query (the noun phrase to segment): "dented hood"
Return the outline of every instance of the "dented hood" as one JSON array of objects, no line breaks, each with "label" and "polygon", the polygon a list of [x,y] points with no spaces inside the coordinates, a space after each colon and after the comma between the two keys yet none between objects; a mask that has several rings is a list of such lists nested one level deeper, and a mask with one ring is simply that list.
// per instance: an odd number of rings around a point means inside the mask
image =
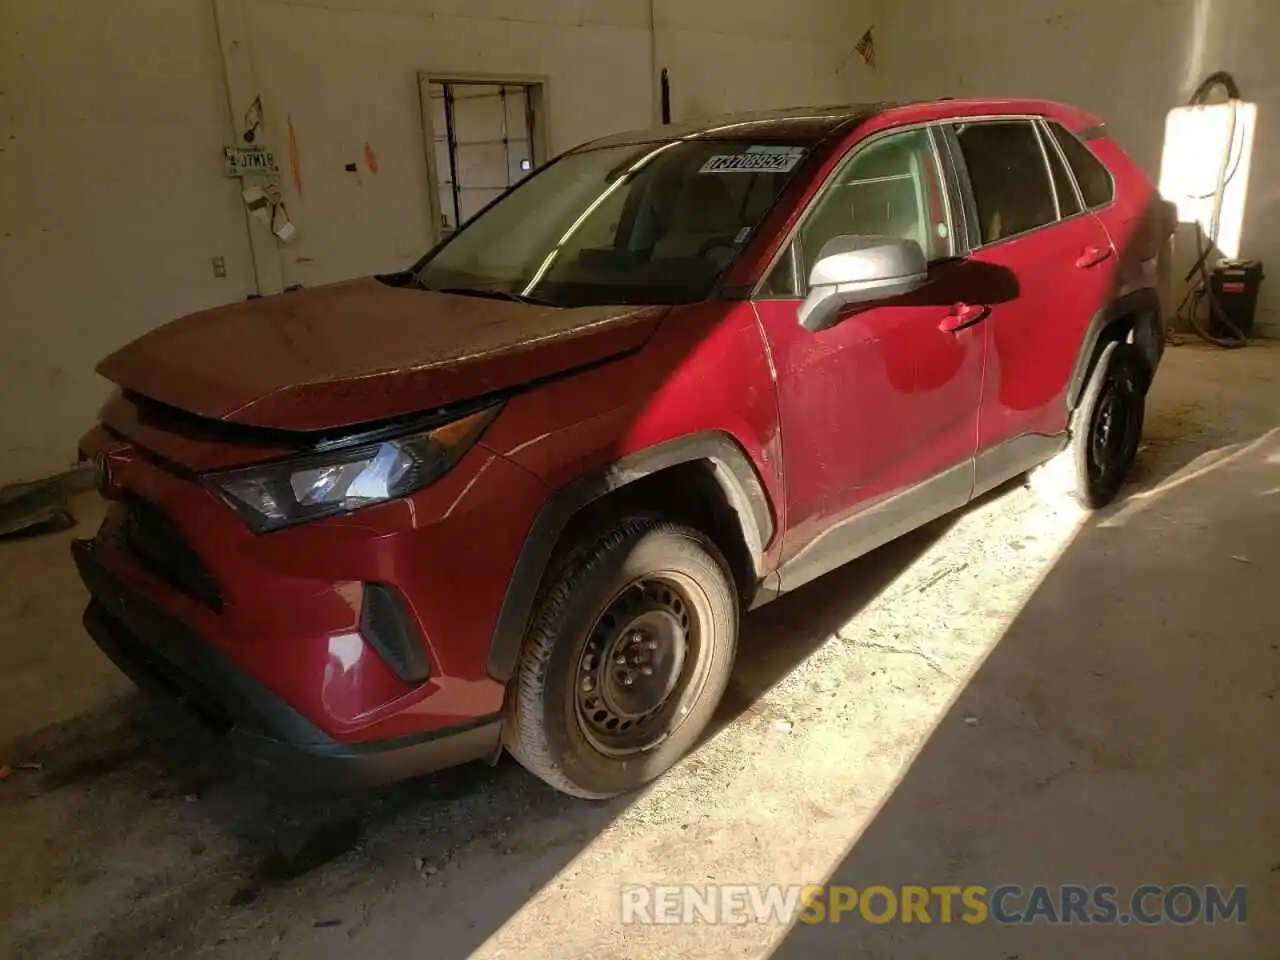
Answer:
[{"label": "dented hood", "polygon": [[332,429],[403,415],[479,396],[601,361],[642,346],[667,308],[605,306],[562,309],[389,285],[373,277],[223,306],[191,315],[154,330],[107,357],[96,370],[124,389],[200,416],[243,425],[307,431]]}]

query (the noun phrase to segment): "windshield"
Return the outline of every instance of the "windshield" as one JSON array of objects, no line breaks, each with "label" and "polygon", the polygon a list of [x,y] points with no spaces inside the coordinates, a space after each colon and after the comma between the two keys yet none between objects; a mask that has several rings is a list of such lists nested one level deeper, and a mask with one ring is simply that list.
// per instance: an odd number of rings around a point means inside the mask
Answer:
[{"label": "windshield", "polygon": [[771,208],[806,152],[805,146],[706,140],[682,140],[594,149],[566,155],[522,183],[481,214],[423,264],[416,277],[426,288],[543,301],[563,306],[624,303],[675,304],[705,299]]}]

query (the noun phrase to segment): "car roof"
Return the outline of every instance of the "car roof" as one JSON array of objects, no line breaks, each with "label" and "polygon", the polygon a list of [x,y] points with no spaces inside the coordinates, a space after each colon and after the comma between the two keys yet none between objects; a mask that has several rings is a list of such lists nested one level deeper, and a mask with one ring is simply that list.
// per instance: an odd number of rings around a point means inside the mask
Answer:
[{"label": "car roof", "polygon": [[1102,123],[1098,118],[1070,105],[1044,99],[947,99],[904,102],[873,102],[823,106],[797,107],[725,115],[618,133],[583,144],[578,150],[685,139],[746,140],[763,143],[776,142],[816,144],[834,132],[848,129],[873,117],[880,117],[890,122],[912,123],[956,117],[1015,114],[1046,116],[1056,119],[1076,132]]},{"label": "car roof", "polygon": [[876,114],[884,105],[867,103],[830,106],[800,107],[730,114],[680,122],[641,130],[625,131],[589,142],[583,147],[596,148],[681,139],[751,140],[758,142],[778,142],[816,143],[838,128]]}]

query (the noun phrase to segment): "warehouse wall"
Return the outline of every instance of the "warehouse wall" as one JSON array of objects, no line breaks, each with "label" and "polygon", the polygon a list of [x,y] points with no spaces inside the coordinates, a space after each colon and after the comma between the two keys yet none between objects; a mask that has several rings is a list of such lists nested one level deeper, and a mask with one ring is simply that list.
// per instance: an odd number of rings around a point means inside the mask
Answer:
[{"label": "warehouse wall", "polygon": [[[844,99],[847,78],[835,68],[865,26],[855,14],[871,4],[823,0],[757,0],[729,5],[725,0],[657,0],[651,9],[648,0],[564,0],[533,5],[521,0],[489,0],[482,4],[451,0],[256,0],[248,5],[256,80],[263,93],[270,142],[282,147],[292,131],[299,155],[300,192],[289,176],[284,184],[287,207],[300,229],[299,239],[282,253],[283,282],[310,285],[413,261],[431,235],[416,71],[446,76],[473,73],[547,78],[549,147],[552,154],[604,133],[655,123],[654,58],[671,72],[674,118],[737,110]],[[361,160],[366,142],[376,156],[376,175]]]},{"label": "warehouse wall", "polygon": [[[227,102],[211,4],[192,0],[5,0],[0,3],[0,368],[0,484],[61,470],[73,460],[77,436],[89,425],[106,389],[91,367],[106,352],[175,314],[244,297],[254,288],[244,218],[236,193],[222,176],[220,151],[227,137]],[[215,278],[210,258],[225,257],[227,278]]]},{"label": "warehouse wall", "polygon": [[1155,178],[1159,174],[1166,113],[1185,102],[1207,73],[1224,69],[1235,75],[1245,99],[1257,104],[1259,112],[1241,243],[1241,256],[1261,258],[1274,277],[1263,285],[1258,318],[1261,332],[1280,336],[1280,121],[1280,59],[1275,58],[1269,38],[1280,32],[1280,5],[1270,0],[1107,0],[892,0],[891,15],[879,19],[876,32],[879,71],[874,84],[879,95],[892,98],[917,98],[1016,95],[1041,96],[1073,102],[1106,118],[1114,138]]},{"label": "warehouse wall", "polygon": [[[258,289],[238,181],[224,177],[221,153],[246,105],[229,92],[212,0],[4,0],[0,5],[0,384],[0,485],[55,473],[71,464],[76,438],[90,423],[109,387],[91,372],[104,353],[176,315],[247,296]],[[291,244],[270,251],[282,282],[311,285],[404,265],[422,253],[431,234],[416,71],[543,75],[549,81],[549,146],[553,152],[618,129],[651,125],[656,113],[652,60],[670,67],[676,118],[736,109],[840,101],[856,92],[866,66],[840,62],[868,24],[870,0],[541,0],[220,0],[225,8],[243,4],[252,87],[263,103],[265,142],[284,160],[293,131],[300,190],[288,168],[282,176],[285,205],[300,233]],[[226,277],[214,276],[213,258],[223,259]],[[364,160],[368,143],[377,173]]]}]

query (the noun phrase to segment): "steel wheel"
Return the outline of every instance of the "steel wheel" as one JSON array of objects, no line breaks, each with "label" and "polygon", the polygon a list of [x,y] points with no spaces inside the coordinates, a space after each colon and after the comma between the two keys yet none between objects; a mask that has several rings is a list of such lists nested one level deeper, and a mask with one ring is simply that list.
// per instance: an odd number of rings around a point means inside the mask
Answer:
[{"label": "steel wheel", "polygon": [[1109,487],[1117,481],[1116,472],[1127,473],[1139,438],[1142,409],[1141,387],[1132,369],[1121,368],[1115,370],[1104,382],[1089,429],[1087,452],[1087,466],[1090,482],[1098,487]]},{"label": "steel wheel", "polygon": [[600,799],[631,791],[661,775],[693,748],[709,724],[726,687],[736,646],[740,600],[727,564],[715,543],[701,531],[648,516],[623,517],[578,541],[541,603],[505,703],[504,744],[525,767],[554,787],[575,796]]},{"label": "steel wheel", "polygon": [[575,712],[582,734],[602,754],[622,758],[649,750],[672,734],[700,692],[707,674],[703,624],[708,614],[707,597],[689,577],[673,572],[651,575],[631,583],[613,599],[594,625],[579,661],[575,689]]},{"label": "steel wheel", "polygon": [[1106,344],[1098,357],[1086,386],[1072,415],[1069,441],[1064,455],[1071,465],[1071,494],[1080,505],[1091,510],[1107,506],[1120,491],[1135,461],[1142,434],[1145,411],[1145,397],[1152,373],[1143,354],[1132,344],[1114,340]]}]

